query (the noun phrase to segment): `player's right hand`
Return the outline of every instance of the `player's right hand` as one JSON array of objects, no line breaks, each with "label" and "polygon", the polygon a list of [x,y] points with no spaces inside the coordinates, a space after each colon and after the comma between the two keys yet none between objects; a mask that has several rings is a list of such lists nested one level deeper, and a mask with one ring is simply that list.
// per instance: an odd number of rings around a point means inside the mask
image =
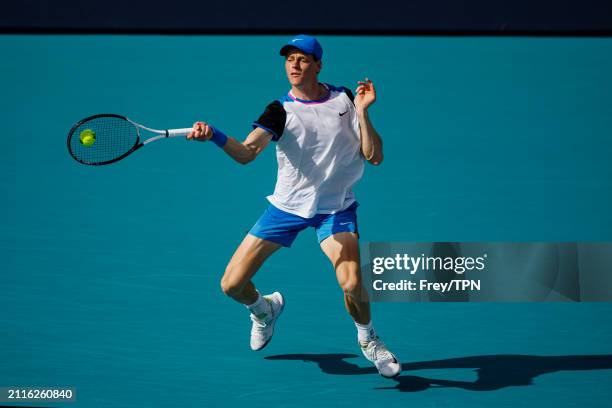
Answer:
[{"label": "player's right hand", "polygon": [[198,121],[193,124],[193,130],[188,134],[186,138],[190,140],[202,141],[206,141],[212,138],[213,132],[211,126],[204,122]]}]

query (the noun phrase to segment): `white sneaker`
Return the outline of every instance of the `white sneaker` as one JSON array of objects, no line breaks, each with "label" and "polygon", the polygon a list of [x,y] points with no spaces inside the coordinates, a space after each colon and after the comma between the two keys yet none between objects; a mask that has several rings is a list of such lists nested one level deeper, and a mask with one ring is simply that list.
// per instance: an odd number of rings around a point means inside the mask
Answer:
[{"label": "white sneaker", "polygon": [[261,350],[268,344],[272,337],[276,321],[284,309],[284,299],[281,293],[277,292],[271,293],[273,294],[262,296],[270,305],[271,309],[271,313],[262,319],[258,319],[255,315],[251,314],[250,316],[253,323],[252,326],[250,341],[250,346],[252,350],[257,351]]},{"label": "white sneaker", "polygon": [[360,344],[362,352],[366,359],[373,362],[381,376],[388,378],[393,378],[398,376],[401,371],[401,365],[393,353],[391,353],[380,339],[377,337],[366,345]]}]

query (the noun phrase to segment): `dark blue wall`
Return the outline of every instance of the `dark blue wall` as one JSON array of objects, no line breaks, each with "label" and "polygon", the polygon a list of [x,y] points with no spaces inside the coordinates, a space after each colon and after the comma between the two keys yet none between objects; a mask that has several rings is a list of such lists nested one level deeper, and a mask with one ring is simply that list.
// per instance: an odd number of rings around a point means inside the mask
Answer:
[{"label": "dark blue wall", "polygon": [[612,0],[427,0],[405,1],[378,0],[374,2],[321,0],[274,2],[259,2],[240,0],[210,2],[194,0],[173,0],[169,2],[160,2],[140,0],[23,0],[4,4],[0,17],[0,30],[7,32],[161,32],[194,33],[292,33],[303,31],[314,33],[390,34],[431,33],[456,33],[535,34],[558,33],[609,34],[612,30]]}]

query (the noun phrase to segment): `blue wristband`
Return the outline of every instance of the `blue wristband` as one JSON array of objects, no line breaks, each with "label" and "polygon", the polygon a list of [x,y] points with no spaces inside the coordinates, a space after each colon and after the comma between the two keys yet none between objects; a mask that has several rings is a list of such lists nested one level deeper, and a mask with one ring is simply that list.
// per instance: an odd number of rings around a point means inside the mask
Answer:
[{"label": "blue wristband", "polygon": [[224,133],[213,126],[210,126],[212,129],[213,134],[210,140],[215,143],[215,144],[221,148],[223,148],[227,142],[228,138]]}]

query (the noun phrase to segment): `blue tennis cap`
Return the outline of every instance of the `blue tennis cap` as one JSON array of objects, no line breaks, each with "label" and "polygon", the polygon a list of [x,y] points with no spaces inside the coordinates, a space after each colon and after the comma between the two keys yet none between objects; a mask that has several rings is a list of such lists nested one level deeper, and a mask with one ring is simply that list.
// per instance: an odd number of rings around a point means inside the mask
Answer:
[{"label": "blue tennis cap", "polygon": [[315,37],[303,34],[301,34],[296,36],[280,49],[280,55],[286,56],[291,48],[297,48],[305,53],[313,55],[317,60],[322,59],[323,51],[321,46]]}]

